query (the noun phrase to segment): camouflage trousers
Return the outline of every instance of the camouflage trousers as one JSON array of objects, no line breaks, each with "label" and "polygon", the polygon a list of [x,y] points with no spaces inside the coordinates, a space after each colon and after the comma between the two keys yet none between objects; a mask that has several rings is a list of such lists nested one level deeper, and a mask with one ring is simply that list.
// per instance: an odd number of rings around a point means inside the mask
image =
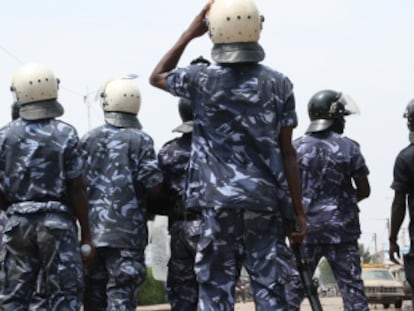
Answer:
[{"label": "camouflage trousers", "polygon": [[194,221],[178,221],[173,224],[170,229],[171,240],[170,243],[171,254],[168,266],[167,288],[168,296],[172,311],[196,311],[198,300],[198,285],[194,269],[194,263],[197,245],[200,235],[200,221],[196,220]]},{"label": "camouflage trousers", "polygon": [[37,282],[41,282],[44,296],[47,300],[48,311],[78,311],[81,304],[83,288],[83,270],[79,247],[76,223],[70,215],[54,213],[37,213],[25,215],[12,215],[8,220],[4,233],[1,254],[2,260],[0,282],[0,300],[4,311],[28,311]]},{"label": "camouflage trousers", "polygon": [[288,310],[291,311],[299,311],[303,298],[305,298],[301,295],[304,294],[304,291],[297,291],[296,288],[301,288],[302,286],[302,282],[298,271],[297,268],[295,259],[293,258],[291,262],[292,268],[292,273],[289,278],[289,280],[286,285],[285,288],[286,296],[288,303]]},{"label": "camouflage trousers", "polygon": [[84,311],[134,311],[138,304],[138,297],[139,289],[146,277],[146,268],[145,263],[144,250],[137,250],[117,248],[101,247],[96,249],[96,257],[94,265],[86,272],[85,283],[84,306]]},{"label": "camouflage trousers", "polygon": [[[343,299],[344,307],[344,311],[368,311],[369,309],[366,296],[364,290],[363,282],[361,278],[361,262],[357,242],[352,242],[339,244],[305,245],[304,250],[307,259],[309,263],[310,269],[314,272],[321,258],[325,257],[330,265],[331,269],[336,280]],[[292,303],[291,311],[300,310],[300,304],[305,296],[305,292],[299,279],[296,278],[288,285],[287,296]],[[297,306],[293,306],[293,302],[296,302]]]},{"label": "camouflage trousers", "polygon": [[7,217],[5,212],[2,210],[0,210],[0,245],[1,247],[3,232],[4,232],[7,221]]},{"label": "camouflage trousers", "polygon": [[288,311],[284,287],[291,272],[291,265],[292,255],[285,242],[286,237],[282,218],[277,214],[234,209],[203,209],[202,216],[201,235],[197,250],[195,269],[200,288],[198,311],[223,311],[234,310],[234,298],[236,282],[240,274],[241,267],[244,266],[250,277],[252,291],[257,311]]}]

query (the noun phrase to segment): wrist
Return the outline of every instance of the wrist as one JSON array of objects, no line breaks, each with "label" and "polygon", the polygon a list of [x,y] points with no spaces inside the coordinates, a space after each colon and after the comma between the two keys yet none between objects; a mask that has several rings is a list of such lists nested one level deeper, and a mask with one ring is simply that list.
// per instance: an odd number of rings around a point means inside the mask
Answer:
[{"label": "wrist", "polygon": [[396,243],[397,239],[398,238],[390,236],[389,238],[389,242],[394,243]]}]

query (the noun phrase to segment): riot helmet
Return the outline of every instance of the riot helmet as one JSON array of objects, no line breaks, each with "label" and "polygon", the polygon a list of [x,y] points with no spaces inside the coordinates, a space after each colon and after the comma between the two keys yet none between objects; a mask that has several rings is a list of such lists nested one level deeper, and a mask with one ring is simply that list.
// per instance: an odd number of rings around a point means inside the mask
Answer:
[{"label": "riot helmet", "polygon": [[190,65],[203,65],[208,66],[212,63],[210,61],[206,59],[202,56],[200,56],[194,59],[190,62]]},{"label": "riot helmet", "polygon": [[184,98],[180,98],[178,106],[178,107],[180,118],[184,122],[174,129],[173,128],[173,132],[188,133],[192,132],[193,128],[193,111],[192,104],[190,100]]},{"label": "riot helmet", "polygon": [[101,95],[101,103],[104,114],[105,121],[110,124],[116,127],[130,127],[143,128],[137,118],[137,115],[140,109],[141,103],[141,94],[133,79],[123,78],[108,81],[104,86]]},{"label": "riot helmet", "polygon": [[348,115],[360,112],[355,103],[348,95],[332,90],[322,90],[312,96],[308,104],[308,112],[311,123],[305,133],[311,133],[320,132],[332,127],[336,123],[343,127],[340,131],[342,134],[344,123],[344,116],[348,116]]},{"label": "riot helmet", "polygon": [[48,67],[42,64],[36,63],[29,63],[20,68],[13,76],[12,79],[11,90],[15,101],[20,103],[20,117],[27,120],[37,120],[57,117],[63,115],[64,110],[60,103],[57,102],[59,81]]},{"label": "riot helmet", "polygon": [[414,99],[412,99],[408,104],[404,113],[403,117],[407,119],[407,124],[408,128],[410,131],[414,131]]},{"label": "riot helmet", "polygon": [[258,43],[264,19],[259,13],[257,6],[253,0],[214,0],[206,17],[210,37],[214,45],[211,53],[212,59],[218,63],[233,63],[256,62],[262,61],[265,56],[264,50]]}]

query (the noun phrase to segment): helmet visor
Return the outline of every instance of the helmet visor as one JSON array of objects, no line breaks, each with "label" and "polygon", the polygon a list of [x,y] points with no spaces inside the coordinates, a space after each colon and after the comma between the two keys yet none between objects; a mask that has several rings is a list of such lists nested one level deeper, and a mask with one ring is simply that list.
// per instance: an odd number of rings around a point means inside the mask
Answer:
[{"label": "helmet visor", "polygon": [[344,115],[360,115],[360,110],[357,104],[356,103],[349,95],[342,93],[338,101],[344,105],[345,111]]}]

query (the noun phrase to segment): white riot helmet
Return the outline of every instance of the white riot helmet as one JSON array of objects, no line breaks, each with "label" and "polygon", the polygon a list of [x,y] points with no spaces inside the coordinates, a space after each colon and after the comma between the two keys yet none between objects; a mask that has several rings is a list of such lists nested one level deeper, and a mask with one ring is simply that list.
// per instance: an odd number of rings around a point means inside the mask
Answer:
[{"label": "white riot helmet", "polygon": [[104,111],[105,121],[110,124],[117,127],[132,127],[143,128],[137,118],[138,113],[141,105],[141,95],[138,88],[132,79],[124,78],[112,80],[106,83],[101,94],[102,102],[102,107]]},{"label": "white riot helmet", "polygon": [[20,111],[20,115],[23,119],[30,120],[35,120],[52,118],[57,117],[62,115],[64,111],[62,106],[57,102],[59,81],[48,67],[42,64],[36,63],[29,63],[20,68],[13,76],[11,88],[15,102],[18,102],[21,106]]},{"label": "white riot helmet", "polygon": [[265,54],[263,49],[258,43],[262,27],[263,18],[259,13],[257,6],[253,0],[214,0],[207,15],[207,21],[210,37],[214,45],[211,53],[212,57],[216,62],[221,63],[258,62],[264,59]]}]

